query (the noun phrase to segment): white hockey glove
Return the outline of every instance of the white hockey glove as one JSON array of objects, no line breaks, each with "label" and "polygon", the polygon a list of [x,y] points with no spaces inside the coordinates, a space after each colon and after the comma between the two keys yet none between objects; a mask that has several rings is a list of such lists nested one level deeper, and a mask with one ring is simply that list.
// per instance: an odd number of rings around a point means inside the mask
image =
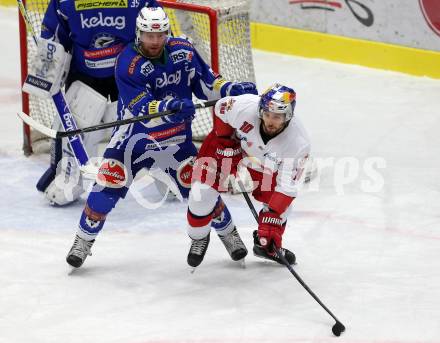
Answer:
[{"label": "white hockey glove", "polygon": [[44,98],[48,98],[57,93],[63,84],[67,76],[70,65],[71,55],[65,52],[64,47],[60,44],[53,41],[39,38],[38,43],[38,49],[36,58],[32,64],[28,75],[23,86],[23,91],[36,96]]}]

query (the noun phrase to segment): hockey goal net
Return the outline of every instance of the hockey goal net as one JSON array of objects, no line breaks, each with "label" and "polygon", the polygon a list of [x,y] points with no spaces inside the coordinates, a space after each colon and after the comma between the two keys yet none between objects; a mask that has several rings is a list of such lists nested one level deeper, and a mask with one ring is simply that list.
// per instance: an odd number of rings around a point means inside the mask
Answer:
[{"label": "hockey goal net", "polygon": [[[233,81],[255,81],[250,41],[249,8],[249,0],[188,0],[184,1],[174,0],[159,1],[170,17],[173,35],[177,36],[183,34],[190,38],[198,51],[215,72],[221,73],[227,79]],[[43,100],[22,92],[22,105],[23,111],[45,125],[50,127],[56,112],[52,100]],[[28,66],[35,59],[36,48],[31,35],[27,31],[23,18],[20,17],[20,41],[22,82],[26,78]],[[26,155],[34,152],[44,152],[48,150],[47,138],[25,125],[23,149]],[[25,5],[33,28],[36,34],[40,34],[41,23],[49,0],[24,0]],[[212,112],[209,108],[198,111],[192,127],[194,140],[202,140],[212,128]]]}]

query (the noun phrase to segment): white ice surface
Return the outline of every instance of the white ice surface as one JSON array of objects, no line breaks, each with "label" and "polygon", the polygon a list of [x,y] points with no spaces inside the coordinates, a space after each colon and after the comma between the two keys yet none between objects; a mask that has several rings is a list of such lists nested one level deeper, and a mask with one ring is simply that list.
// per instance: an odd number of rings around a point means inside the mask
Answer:
[{"label": "white ice surface", "polygon": [[[185,234],[186,204],[177,202],[169,203],[155,210],[144,209],[130,194],[111,214],[88,259],[82,268],[70,276],[64,258],[71,245],[85,199],[68,208],[51,208],[35,189],[35,183],[48,164],[48,156],[24,157],[21,151],[22,128],[15,114],[20,108],[17,10],[1,8],[0,13],[0,105],[0,343],[56,343],[239,342],[272,342],[439,343],[440,336],[440,81],[384,71],[254,51],[255,67],[260,90],[276,81],[292,85],[298,93],[297,113],[310,133],[315,157],[332,159],[332,166],[320,170],[320,178],[296,200],[284,238],[284,245],[296,252],[299,264],[295,268],[311,288],[348,328],[340,338],[334,338],[330,330],[334,321],[306,292],[284,267],[263,262],[249,254],[246,269],[242,269],[229,259],[220,241],[213,235],[206,259],[193,275],[189,273],[186,262],[189,240]],[[247,248],[252,249],[251,235],[256,226],[242,196],[225,196]],[[377,192],[365,192],[365,182],[373,182],[364,166],[373,156],[386,162],[385,168],[374,168],[383,178],[383,187]],[[355,172],[352,182],[344,186],[338,182],[344,174]],[[151,188],[142,193],[151,200],[159,197]],[[356,174],[356,161],[361,167]]]}]

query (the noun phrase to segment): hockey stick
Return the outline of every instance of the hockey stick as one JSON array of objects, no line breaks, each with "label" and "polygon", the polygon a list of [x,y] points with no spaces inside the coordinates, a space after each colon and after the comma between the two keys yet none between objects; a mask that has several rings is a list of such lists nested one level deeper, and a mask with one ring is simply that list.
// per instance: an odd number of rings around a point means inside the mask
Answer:
[{"label": "hockey stick", "polygon": [[38,45],[35,31],[33,27],[30,23],[31,23],[30,19],[27,14],[27,11],[22,0],[17,0],[19,10],[24,20],[26,27],[27,31],[31,33],[33,39],[36,45]]},{"label": "hockey stick", "polygon": [[[52,97],[55,105],[61,122],[66,132],[78,130],[75,120],[72,115],[64,96],[61,90]],[[80,168],[85,167],[90,170],[94,169],[90,166],[86,167],[89,161],[89,157],[84,147],[81,136],[77,135],[69,135],[69,142],[75,157]],[[22,0],[17,0],[19,10],[25,22],[27,29],[31,34],[37,47],[38,45],[37,38],[30,21],[26,9]],[[24,120],[24,116],[28,116],[22,112],[19,116],[30,126],[38,130],[38,126],[41,130],[41,124],[35,126],[29,124],[35,122],[30,116],[27,117],[31,120]]]},{"label": "hockey stick", "polygon": [[[273,247],[278,257],[297,280],[306,290],[318,303],[336,322],[332,327],[332,331],[335,336],[340,336],[341,333],[345,331],[345,327],[337,318],[322,302],[308,286],[297,273],[288,262],[280,250],[276,248],[273,243]],[[242,191],[242,193],[255,219],[258,224],[258,215],[252,202],[249,196],[245,190],[245,188],[241,180],[238,180],[238,183]]]},{"label": "hockey stick", "polygon": [[[128,124],[139,122],[144,120],[148,120],[172,114],[179,112],[177,111],[166,110],[168,111],[159,112],[151,115],[147,115],[114,121],[114,122],[100,124],[80,129],[74,129],[66,131],[56,131],[50,128],[39,123],[33,119],[29,116],[22,112],[18,112],[17,115],[26,123],[33,128],[48,136],[52,138],[56,138],[71,137],[79,134],[101,130],[113,127],[116,127]],[[214,106],[219,99],[215,100],[207,101],[203,103],[194,105],[196,109],[210,107]]]}]

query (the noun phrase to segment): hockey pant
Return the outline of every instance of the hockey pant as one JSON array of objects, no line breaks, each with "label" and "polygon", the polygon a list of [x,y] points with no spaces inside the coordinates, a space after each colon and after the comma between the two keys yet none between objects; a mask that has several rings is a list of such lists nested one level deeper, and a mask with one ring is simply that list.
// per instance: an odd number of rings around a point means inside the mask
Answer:
[{"label": "hockey pant", "polygon": [[191,239],[199,240],[207,236],[210,232],[212,227],[215,229],[218,235],[225,236],[231,232],[235,227],[230,213],[217,190],[206,184],[203,184],[196,180],[192,185],[191,191],[189,196],[187,218],[188,223],[187,232]]},{"label": "hockey pant", "polygon": [[[106,217],[115,206],[119,199],[125,198],[131,184],[139,171],[145,168],[149,170],[155,169],[156,171],[165,165],[164,161],[171,161],[168,151],[156,149],[150,151],[142,149],[134,150],[127,154],[125,150],[113,148],[107,148],[97,176],[97,179],[90,194],[89,194],[85,208],[81,216],[79,226],[77,233],[80,237],[87,240],[91,240],[95,238],[101,230],[104,224]],[[179,148],[173,155],[173,160],[178,162],[174,168],[169,167],[162,170],[164,175],[168,175],[171,181],[183,198],[188,198],[190,187],[190,183],[183,182],[179,177],[180,164],[186,164],[188,160],[192,158],[197,154],[197,150],[192,141],[188,141],[178,146]],[[147,203],[149,204],[141,203],[148,208],[157,208],[157,204]]]},{"label": "hockey pant", "polygon": [[[200,181],[193,181],[188,204],[188,211],[187,215],[188,225],[187,232],[191,239],[200,239],[206,237],[210,231],[210,224],[218,211],[218,206],[225,206],[216,187],[219,185],[218,178],[215,182],[207,183]],[[256,186],[252,193],[255,199],[263,204],[262,210],[267,212],[269,200],[274,192],[276,182],[275,175],[271,178],[264,177],[263,173],[247,168]],[[283,225],[286,226],[288,213],[290,212],[290,207],[285,211],[280,216],[283,221]],[[234,227],[231,217],[230,224],[226,226],[222,229],[225,234],[229,233]],[[228,209],[225,207],[226,213],[230,216]],[[217,231],[220,235],[223,233]]]}]

